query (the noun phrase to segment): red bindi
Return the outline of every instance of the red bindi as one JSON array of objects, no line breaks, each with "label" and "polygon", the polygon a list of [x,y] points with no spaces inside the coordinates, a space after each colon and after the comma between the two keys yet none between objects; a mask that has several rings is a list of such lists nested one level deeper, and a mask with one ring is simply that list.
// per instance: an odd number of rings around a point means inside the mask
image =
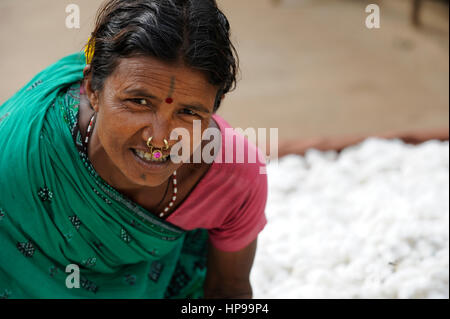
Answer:
[{"label": "red bindi", "polygon": [[166,103],[168,104],[172,104],[173,103],[173,99],[169,97],[169,98],[166,99]]}]

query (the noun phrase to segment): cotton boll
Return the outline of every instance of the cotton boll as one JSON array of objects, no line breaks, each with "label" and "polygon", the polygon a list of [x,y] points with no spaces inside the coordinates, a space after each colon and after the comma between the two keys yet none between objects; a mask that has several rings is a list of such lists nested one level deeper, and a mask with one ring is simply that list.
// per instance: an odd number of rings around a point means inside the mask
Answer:
[{"label": "cotton boll", "polygon": [[269,164],[269,195],[266,212],[270,222],[260,236],[252,275],[255,294],[262,298],[269,298],[273,295],[277,298],[418,298],[434,296],[448,297],[448,257],[449,253],[448,232],[449,211],[448,198],[448,142],[434,142],[415,146],[405,145],[400,140],[390,141],[378,139],[369,139],[359,145],[345,149],[337,158],[328,158],[328,154],[314,150],[307,153],[306,157],[291,156],[272,169]]},{"label": "cotton boll", "polygon": [[448,289],[445,293],[445,291],[441,291],[437,290],[429,293],[427,297],[429,299],[449,299],[449,294]]},{"label": "cotton boll", "polygon": [[427,278],[423,277],[418,277],[414,278],[411,278],[399,287],[398,294],[398,298],[403,299],[412,299],[410,298],[422,299],[427,297],[427,292],[430,288],[428,286],[428,282]]},{"label": "cotton boll", "polygon": [[323,152],[316,149],[309,149],[305,154],[304,158],[305,160],[305,164],[311,169],[315,169],[329,166],[329,164],[337,159],[337,152],[333,151]]},{"label": "cotton boll", "polygon": [[276,286],[271,289],[269,298],[278,299],[284,298],[284,296],[286,292],[298,290],[299,286],[297,282],[294,280],[286,280],[288,281],[283,281],[281,282]]},{"label": "cotton boll", "polygon": [[306,280],[308,283],[318,285],[325,286],[330,283],[330,273],[324,269],[314,269],[306,276]]},{"label": "cotton boll", "polygon": [[391,249],[392,255],[397,257],[394,259],[404,259],[408,257],[411,254],[412,250],[411,246],[404,242],[397,242]]},{"label": "cotton boll", "polygon": [[305,259],[301,257],[294,261],[291,273],[291,278],[302,279],[303,281],[306,277],[307,273],[311,270],[311,266],[306,259]]},{"label": "cotton boll", "polygon": [[279,269],[281,270],[275,275],[274,280],[276,282],[282,282],[289,281],[290,277],[290,272],[287,271],[283,269]]}]

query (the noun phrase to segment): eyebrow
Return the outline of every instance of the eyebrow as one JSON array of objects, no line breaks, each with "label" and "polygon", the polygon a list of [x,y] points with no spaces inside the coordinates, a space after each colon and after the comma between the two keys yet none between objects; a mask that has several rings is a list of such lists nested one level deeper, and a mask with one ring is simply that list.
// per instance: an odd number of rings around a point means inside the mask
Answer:
[{"label": "eyebrow", "polygon": [[130,90],[125,90],[124,93],[128,95],[135,95],[145,97],[152,99],[159,100],[161,100],[157,98],[157,97],[150,94],[144,90],[140,89],[128,89]]},{"label": "eyebrow", "polygon": [[[144,90],[140,89],[128,89],[130,90],[125,90],[124,93],[128,95],[135,95],[145,97],[156,100],[161,101],[163,101],[162,100],[150,94]],[[200,103],[194,103],[190,104],[179,104],[182,106],[188,108],[190,108],[197,111],[209,114],[211,113],[211,111]]]}]

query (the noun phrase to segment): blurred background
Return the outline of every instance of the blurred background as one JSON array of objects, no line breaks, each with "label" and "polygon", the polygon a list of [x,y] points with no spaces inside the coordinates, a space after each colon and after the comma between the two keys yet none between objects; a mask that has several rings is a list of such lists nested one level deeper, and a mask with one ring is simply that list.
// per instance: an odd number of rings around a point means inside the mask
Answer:
[{"label": "blurred background", "polygon": [[[232,37],[241,58],[241,74],[237,89],[227,96],[219,112],[233,127],[278,128],[280,140],[306,140],[319,137],[367,136],[384,133],[449,128],[449,20],[448,1],[428,0],[369,0],[218,0],[219,5],[228,17],[232,27]],[[97,0],[36,0],[30,1],[0,0],[0,37],[2,41],[0,53],[0,105],[38,72],[63,56],[82,49],[91,31],[96,11],[103,1]],[[381,29],[366,29],[366,6],[371,3],[379,4],[381,11]],[[81,29],[66,29],[66,5],[74,3],[81,8]]]}]

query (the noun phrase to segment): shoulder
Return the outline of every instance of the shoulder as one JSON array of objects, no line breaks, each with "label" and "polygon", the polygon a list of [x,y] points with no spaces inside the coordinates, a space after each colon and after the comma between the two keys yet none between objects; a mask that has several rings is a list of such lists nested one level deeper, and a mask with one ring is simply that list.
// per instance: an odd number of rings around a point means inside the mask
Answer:
[{"label": "shoulder", "polygon": [[219,165],[222,170],[238,179],[245,184],[259,182],[263,182],[267,179],[266,174],[266,165],[265,156],[252,140],[256,140],[257,131],[251,128],[249,129],[234,128],[224,119],[218,115],[214,115],[213,118],[218,125],[221,132],[221,145],[219,154],[215,157],[215,164]]},{"label": "shoulder", "polygon": [[218,184],[217,190],[221,190],[222,197],[227,199],[225,208],[223,206],[221,223],[209,231],[210,241],[217,249],[228,252],[241,250],[257,238],[258,234],[265,226],[267,222],[265,211],[268,194],[268,188],[265,158],[261,150],[239,129],[233,129],[222,117],[216,116],[214,118],[220,126],[222,134],[222,151],[216,158],[215,164],[216,168],[214,175]]}]

